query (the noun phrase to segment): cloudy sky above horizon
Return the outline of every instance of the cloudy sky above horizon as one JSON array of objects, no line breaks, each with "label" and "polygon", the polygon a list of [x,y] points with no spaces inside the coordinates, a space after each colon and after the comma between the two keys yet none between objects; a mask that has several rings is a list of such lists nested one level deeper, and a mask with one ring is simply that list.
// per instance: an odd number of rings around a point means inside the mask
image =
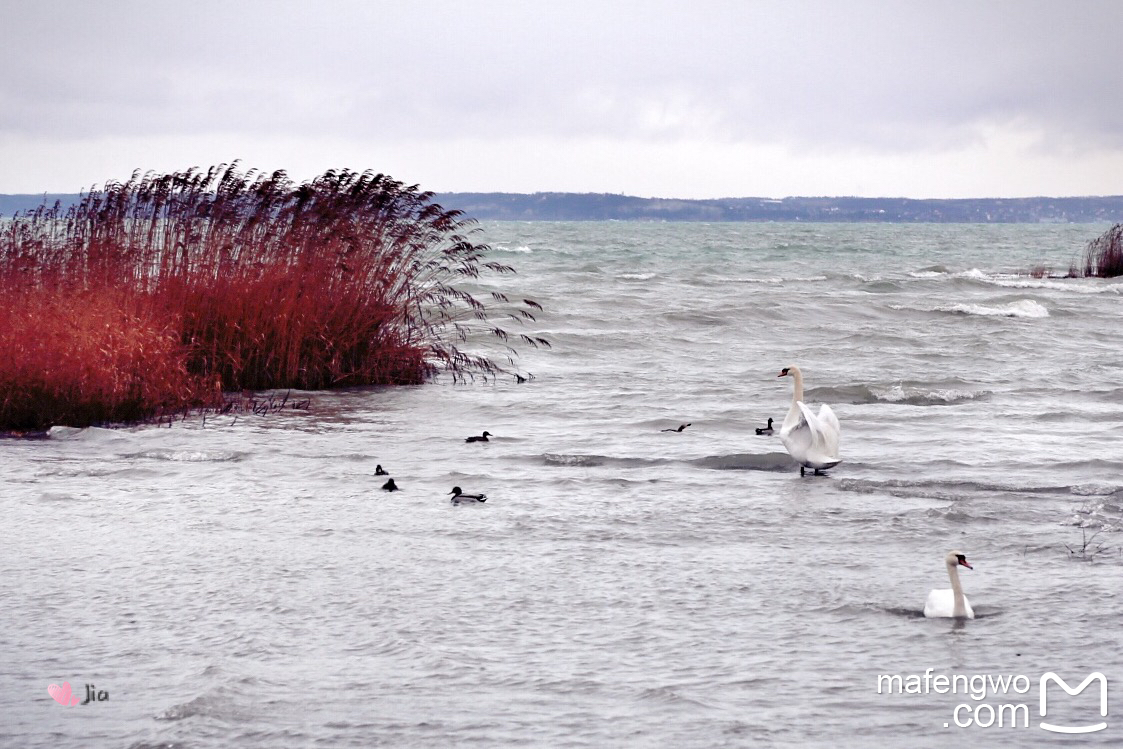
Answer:
[{"label": "cloudy sky above horizon", "polygon": [[655,197],[702,198],[734,196],[848,195],[926,198],[1123,195],[1123,97],[1122,4],[1113,0],[834,1],[490,0],[375,1],[81,2],[48,3],[5,2],[0,41],[0,193],[73,192],[142,170],[168,171],[240,160],[246,168],[284,169],[299,181],[331,168],[373,169],[433,191],[603,192]]}]

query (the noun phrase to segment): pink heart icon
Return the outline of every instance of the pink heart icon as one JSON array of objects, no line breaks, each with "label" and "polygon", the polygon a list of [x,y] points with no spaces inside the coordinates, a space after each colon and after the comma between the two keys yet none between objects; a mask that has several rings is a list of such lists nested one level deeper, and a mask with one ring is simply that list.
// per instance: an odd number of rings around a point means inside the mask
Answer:
[{"label": "pink heart icon", "polygon": [[79,703],[79,698],[76,696],[72,696],[70,682],[64,682],[62,686],[53,683],[49,685],[48,690],[51,697],[64,706],[72,706]]}]

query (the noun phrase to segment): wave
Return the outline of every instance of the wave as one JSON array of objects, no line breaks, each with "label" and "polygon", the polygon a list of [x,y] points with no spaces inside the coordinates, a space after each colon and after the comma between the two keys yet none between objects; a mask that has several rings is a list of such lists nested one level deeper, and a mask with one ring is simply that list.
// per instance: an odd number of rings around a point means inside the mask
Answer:
[{"label": "wave", "polygon": [[772,452],[774,453],[745,453],[707,456],[693,459],[669,458],[636,458],[618,457],[590,454],[568,454],[548,453],[541,456],[546,466],[587,468],[596,467],[639,468],[677,463],[685,463],[709,470],[734,470],[787,471],[792,469],[793,461],[787,453]]},{"label": "wave", "polygon": [[1123,492],[1123,486],[1110,484],[1094,483],[1081,484],[1070,487],[1070,491],[1073,495],[1080,496],[1111,496]]},{"label": "wave", "polygon": [[693,465],[712,470],[747,470],[770,471],[790,471],[793,465],[793,459],[786,453],[773,452],[769,453],[729,454],[703,457],[689,461]]},{"label": "wave", "polygon": [[659,458],[650,459],[646,458],[623,458],[599,455],[547,453],[540,456],[546,466],[577,467],[592,467],[611,466],[629,468],[666,464],[673,461],[669,459]]},{"label": "wave", "polygon": [[45,492],[39,495],[39,501],[48,502],[80,502],[84,500],[80,497],[67,493],[51,492]]},{"label": "wave", "polygon": [[124,457],[177,462],[229,462],[241,460],[245,454],[237,451],[204,451],[182,450],[150,450],[127,455]]},{"label": "wave", "polygon": [[667,705],[686,705],[694,707],[713,708],[713,705],[685,695],[670,687],[663,686],[643,688],[638,695],[640,701],[650,701]]},{"label": "wave", "polygon": [[940,499],[956,499],[981,493],[990,494],[1067,495],[1089,497],[1113,496],[1123,491],[1123,486],[1104,484],[1049,485],[1041,486],[1012,483],[960,480],[889,479],[885,480],[863,479],[840,479],[836,485],[842,490],[863,494],[885,493],[896,496],[924,497]]},{"label": "wave", "polygon": [[534,252],[529,246],[523,245],[510,246],[502,245],[493,245],[493,249],[500,252],[524,253],[523,254]]},{"label": "wave", "polygon": [[960,315],[983,316],[996,316],[1035,319],[1050,317],[1049,309],[1035,300],[1024,299],[1003,304],[988,305],[960,303],[927,308],[895,304],[888,305],[889,309],[899,311],[911,311],[945,313]]},{"label": "wave", "polygon": [[1035,319],[1049,317],[1049,311],[1047,307],[1033,300],[1024,299],[1005,304],[995,305],[971,304],[957,304],[946,307],[937,307],[936,311],[983,316],[997,316]]},{"label": "wave", "polygon": [[940,265],[932,265],[907,274],[914,278],[923,279],[941,277],[948,275],[950,271],[946,266]]},{"label": "wave", "polygon": [[921,406],[953,405],[989,397],[991,391],[979,390],[969,390],[952,387],[937,387],[924,383],[912,384],[901,382],[888,385],[870,385],[866,384],[831,387],[819,387],[808,389],[807,394],[807,401],[861,405],[882,403]]},{"label": "wave", "polygon": [[100,427],[86,427],[52,426],[46,433],[46,438],[54,440],[66,440],[77,439],[90,440],[113,439],[121,439],[124,435],[113,429]]},{"label": "wave", "polygon": [[653,273],[623,273],[618,276],[623,280],[642,281],[652,280],[656,275]]},{"label": "wave", "polygon": [[901,286],[898,282],[886,279],[881,279],[877,278],[866,282],[866,290],[872,292],[893,292],[901,290]]},{"label": "wave", "polygon": [[815,275],[817,276],[775,277],[737,277],[733,278],[719,279],[717,283],[734,284],[760,284],[777,285],[787,283],[810,283],[821,282],[829,280],[826,275]]},{"label": "wave", "polygon": [[954,274],[954,277],[1006,288],[1056,290],[1084,294],[1123,293],[1123,283],[1104,284],[1098,279],[1081,279],[1037,278],[1006,274],[989,274],[976,268]]},{"label": "wave", "polygon": [[725,279],[725,283],[765,284],[772,285],[782,284],[785,280],[780,277],[770,277],[768,278],[739,278]]}]

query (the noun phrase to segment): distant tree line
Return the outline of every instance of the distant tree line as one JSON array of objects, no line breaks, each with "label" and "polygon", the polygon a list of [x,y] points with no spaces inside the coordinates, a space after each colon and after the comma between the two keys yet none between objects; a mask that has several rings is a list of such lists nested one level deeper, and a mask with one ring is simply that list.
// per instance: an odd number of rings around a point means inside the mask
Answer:
[{"label": "distant tree line", "polygon": [[[1123,221],[1123,196],[956,199],[924,199],[844,197],[728,198],[705,200],[650,198],[598,193],[448,193],[436,193],[433,198],[443,206],[461,211],[478,220],[559,221],[621,220],[625,221],[780,222],[995,223],[1113,223]],[[78,194],[40,194],[36,195],[0,195],[0,217],[58,201],[64,209],[80,201]]]},{"label": "distant tree line", "polygon": [[735,222],[781,222],[992,223],[1087,223],[1123,221],[1123,196],[1054,198],[1044,197],[999,199],[924,199],[839,197],[729,198],[709,200],[685,200],[635,197],[609,194],[544,193],[528,194],[496,193],[437,193],[436,200],[481,220],[567,221],[610,220]]}]

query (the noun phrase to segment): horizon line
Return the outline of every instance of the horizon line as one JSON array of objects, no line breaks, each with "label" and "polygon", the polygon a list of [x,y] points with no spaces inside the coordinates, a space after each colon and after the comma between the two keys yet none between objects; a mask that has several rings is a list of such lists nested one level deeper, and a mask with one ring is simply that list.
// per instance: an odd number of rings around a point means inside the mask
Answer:
[{"label": "horizon line", "polygon": [[[922,198],[886,195],[872,196],[845,194],[806,194],[778,197],[758,195],[726,196],[706,198],[693,198],[639,195],[621,192],[546,190],[524,191],[489,190],[446,190],[422,189],[436,195],[502,195],[523,196],[546,195],[608,196],[646,200],[660,200],[694,202],[733,200],[762,200],[777,201],[803,199],[819,199],[894,200],[920,201],[1035,200],[1044,199],[1065,200],[1080,199],[1123,199],[1123,193],[1115,194],[1049,195],[957,197],[928,197]],[[104,185],[88,190],[68,191],[14,192],[0,192],[0,197],[23,198],[54,196],[79,196],[87,194],[93,190],[104,190]]]}]

